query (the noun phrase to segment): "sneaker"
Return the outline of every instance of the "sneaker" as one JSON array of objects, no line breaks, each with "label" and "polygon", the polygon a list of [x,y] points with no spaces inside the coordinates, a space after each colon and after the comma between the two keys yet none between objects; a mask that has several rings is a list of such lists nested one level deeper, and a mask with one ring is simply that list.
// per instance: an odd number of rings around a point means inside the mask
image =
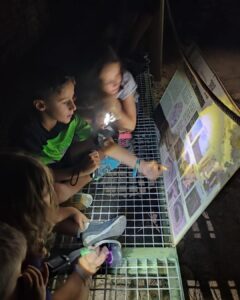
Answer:
[{"label": "sneaker", "polygon": [[89,194],[83,193],[78,193],[73,196],[67,201],[64,204],[63,202],[63,206],[71,206],[76,208],[80,210],[84,210],[89,207],[90,207],[93,201],[93,197]]},{"label": "sneaker", "polygon": [[113,219],[103,222],[92,221],[89,225],[87,229],[87,230],[82,233],[82,237],[83,245],[86,247],[91,246],[102,240],[114,237],[117,237],[121,235],[124,231],[126,227],[126,217],[124,216],[120,216]]}]

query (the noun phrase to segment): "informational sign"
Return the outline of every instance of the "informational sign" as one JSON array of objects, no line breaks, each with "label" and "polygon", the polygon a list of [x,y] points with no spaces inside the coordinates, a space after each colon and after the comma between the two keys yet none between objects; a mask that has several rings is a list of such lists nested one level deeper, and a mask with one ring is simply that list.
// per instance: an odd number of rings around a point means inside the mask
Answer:
[{"label": "informational sign", "polygon": [[[163,164],[168,167],[168,171],[164,172],[164,182],[174,244],[177,244],[182,237],[230,178],[237,170],[240,165],[240,128],[232,119],[219,108],[205,92],[202,87],[193,82],[191,77],[185,71],[182,66],[175,74],[160,101],[163,112],[168,123],[168,127],[161,137],[160,146],[161,157]],[[229,107],[233,110],[236,109],[234,105],[217,78],[202,58],[197,49],[194,49],[190,55],[190,59],[197,71],[215,95]]]}]

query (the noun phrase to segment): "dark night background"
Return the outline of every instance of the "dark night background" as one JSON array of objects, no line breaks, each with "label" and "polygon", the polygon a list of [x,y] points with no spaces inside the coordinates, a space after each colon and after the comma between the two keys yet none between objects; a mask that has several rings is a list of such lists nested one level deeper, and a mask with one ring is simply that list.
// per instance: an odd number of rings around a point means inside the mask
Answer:
[{"label": "dark night background", "polygon": [[[159,81],[162,75],[165,79],[170,79],[178,64],[179,57],[165,6],[165,14],[163,52],[163,66],[159,60],[161,24],[158,1],[128,1],[90,0],[86,1],[68,0],[2,0],[0,6],[0,44],[1,92],[0,96],[1,110],[0,116],[1,136],[1,146],[4,147],[7,141],[8,126],[11,122],[15,114],[24,104],[24,92],[31,83],[24,81],[25,72],[29,66],[47,63],[70,69],[83,62],[82,54],[86,48],[105,40],[110,42],[117,48],[124,59],[129,59],[140,65],[145,52],[149,52],[152,62],[150,67],[155,79]],[[240,246],[240,199],[239,192],[240,180],[238,172],[228,183],[183,239],[178,246],[178,251],[186,299],[240,299],[240,270],[239,266]],[[180,37],[183,42],[195,41],[201,49],[206,60],[220,78],[233,99],[239,104],[240,94],[240,5],[238,0],[171,0],[170,3]],[[129,51],[128,45],[135,33],[132,26],[138,16],[148,22],[134,51]],[[216,296],[219,289],[222,297]],[[201,290],[203,298],[197,293]],[[192,290],[192,296],[187,295]]]}]

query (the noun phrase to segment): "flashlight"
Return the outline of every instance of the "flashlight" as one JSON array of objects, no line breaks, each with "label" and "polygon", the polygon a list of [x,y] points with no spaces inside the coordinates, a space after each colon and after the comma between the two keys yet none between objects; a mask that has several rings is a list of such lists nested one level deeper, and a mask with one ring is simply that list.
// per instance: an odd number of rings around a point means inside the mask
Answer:
[{"label": "flashlight", "polygon": [[106,113],[106,114],[104,118],[104,125],[107,126],[111,123],[112,123],[117,120],[116,119],[116,118],[114,114],[110,112],[111,113]]}]

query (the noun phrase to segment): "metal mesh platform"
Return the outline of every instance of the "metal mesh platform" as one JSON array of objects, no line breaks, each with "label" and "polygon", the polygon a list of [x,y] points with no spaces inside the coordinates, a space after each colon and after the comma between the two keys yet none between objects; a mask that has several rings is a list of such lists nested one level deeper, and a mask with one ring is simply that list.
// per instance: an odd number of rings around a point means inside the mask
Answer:
[{"label": "metal mesh platform", "polygon": [[[92,206],[87,210],[86,215],[93,220],[107,220],[115,217],[119,215],[125,215],[127,219],[127,225],[125,233],[118,239],[124,247],[161,247],[172,246],[170,230],[163,181],[161,178],[154,182],[149,181],[141,175],[134,177],[132,175],[132,170],[122,164],[119,168],[109,173],[99,180],[88,185],[84,192],[91,194],[94,200]],[[154,122],[150,115],[153,109],[152,104],[149,73],[143,73],[137,78],[140,97],[138,105],[138,120],[132,143],[135,154],[142,159],[160,161],[159,150],[159,139]],[[65,248],[76,247],[80,242],[73,238],[69,241],[69,237],[61,237],[58,243],[58,247]]]},{"label": "metal mesh platform", "polygon": [[[83,191],[91,194],[94,200],[92,206],[87,210],[86,215],[93,220],[107,220],[120,215],[125,215],[127,219],[127,226],[125,232],[119,239],[122,244],[124,253],[122,266],[113,270],[102,268],[99,273],[94,276],[90,299],[102,299],[106,300],[115,299],[183,299],[176,249],[172,248],[172,242],[163,182],[162,178],[152,183],[139,174],[135,179],[132,175],[132,170],[122,164],[119,168],[106,175],[99,180],[88,185]],[[132,143],[134,153],[142,159],[160,161],[158,132],[151,116],[153,110],[149,72],[145,72],[137,78],[140,99],[138,105],[138,120]],[[56,246],[59,251],[74,249],[81,246],[77,239],[64,236],[58,236]],[[65,278],[64,276],[54,280],[51,289],[55,289],[57,283]],[[165,251],[175,253],[170,260]]]},{"label": "metal mesh platform", "polygon": [[[179,283],[180,273],[176,253],[173,248],[157,248],[151,249],[139,248],[134,250],[124,249],[123,252],[123,256],[124,256],[121,267],[113,269],[102,268],[99,273],[94,276],[89,298],[93,300],[152,300],[156,299],[173,300],[184,299],[182,289]],[[53,290],[63,283],[67,276],[63,276],[54,278],[52,285]]]}]

